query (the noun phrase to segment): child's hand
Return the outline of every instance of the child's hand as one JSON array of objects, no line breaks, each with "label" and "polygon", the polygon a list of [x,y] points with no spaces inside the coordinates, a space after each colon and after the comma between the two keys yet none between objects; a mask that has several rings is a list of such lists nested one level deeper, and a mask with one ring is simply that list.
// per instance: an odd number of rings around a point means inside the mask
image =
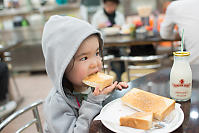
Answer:
[{"label": "child's hand", "polygon": [[102,94],[108,94],[114,90],[115,89],[123,90],[121,89],[123,88],[127,88],[128,86],[126,82],[119,82],[119,84],[116,80],[113,84],[105,88],[101,91],[100,92],[99,87],[96,87],[93,93],[95,96]]},{"label": "child's hand", "polygon": [[117,89],[122,90],[123,88],[127,88],[128,86],[129,85],[125,82],[119,82],[116,86]]},{"label": "child's hand", "polygon": [[119,25],[114,24],[113,27],[118,28],[122,29],[121,28],[121,26]]},{"label": "child's hand", "polygon": [[108,27],[107,26],[107,24],[106,23],[102,23],[98,25],[98,27],[99,29],[104,28]]}]

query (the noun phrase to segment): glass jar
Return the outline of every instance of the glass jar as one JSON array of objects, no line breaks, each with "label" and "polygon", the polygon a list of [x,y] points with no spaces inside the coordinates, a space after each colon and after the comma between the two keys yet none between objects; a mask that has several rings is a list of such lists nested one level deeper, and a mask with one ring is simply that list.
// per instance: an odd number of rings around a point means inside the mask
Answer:
[{"label": "glass jar", "polygon": [[177,101],[186,101],[190,99],[191,98],[192,82],[192,73],[190,65],[188,61],[187,62],[187,58],[189,58],[190,53],[188,52],[174,52],[174,61],[170,74],[170,97]]}]

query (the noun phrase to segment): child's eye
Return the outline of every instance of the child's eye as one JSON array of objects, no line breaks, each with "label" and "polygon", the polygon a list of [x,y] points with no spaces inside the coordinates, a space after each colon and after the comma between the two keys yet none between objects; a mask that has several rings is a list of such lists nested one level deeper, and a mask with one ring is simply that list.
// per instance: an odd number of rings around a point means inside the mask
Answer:
[{"label": "child's eye", "polygon": [[99,52],[100,51],[96,52],[96,56],[99,56]]},{"label": "child's eye", "polygon": [[79,60],[84,61],[88,59],[88,57],[84,57]]}]

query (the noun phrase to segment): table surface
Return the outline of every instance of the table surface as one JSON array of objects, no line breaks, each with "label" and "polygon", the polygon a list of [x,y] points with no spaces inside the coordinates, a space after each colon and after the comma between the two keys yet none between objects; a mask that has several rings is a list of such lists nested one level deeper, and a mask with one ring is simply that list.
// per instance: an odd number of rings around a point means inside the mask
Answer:
[{"label": "table surface", "polygon": [[132,46],[139,45],[154,44],[154,43],[157,44],[160,42],[165,42],[169,41],[172,42],[176,41],[180,41],[180,38],[172,39],[162,39],[159,34],[158,35],[151,37],[147,37],[144,39],[137,39],[139,38],[132,37],[129,35],[118,35],[104,36],[104,45],[105,47],[116,46]]},{"label": "table surface", "polygon": [[[150,74],[140,78],[132,81],[128,83],[129,87],[125,90],[119,91],[115,91],[104,103],[104,105],[109,102],[113,100],[121,97],[132,88],[139,88],[162,96],[169,97],[169,81],[170,69],[172,68],[165,68],[158,71]],[[174,133],[198,133],[199,131],[199,69],[199,65],[193,65],[191,66],[193,75],[192,89],[192,93],[191,100],[184,102],[179,102],[184,113],[184,120],[182,124],[179,128],[174,131]],[[108,129],[104,126],[100,120],[96,120],[98,121],[92,121],[90,129],[90,133],[114,133]]]}]

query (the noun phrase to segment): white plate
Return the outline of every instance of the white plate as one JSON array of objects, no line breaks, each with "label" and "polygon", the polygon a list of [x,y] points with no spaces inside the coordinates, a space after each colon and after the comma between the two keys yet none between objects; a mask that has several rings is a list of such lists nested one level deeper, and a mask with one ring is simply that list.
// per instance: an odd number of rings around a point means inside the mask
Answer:
[{"label": "white plate", "polygon": [[[120,133],[142,133],[146,132],[145,130],[138,129],[122,126],[120,126],[119,121],[120,117],[123,116],[129,115],[134,113],[137,111],[123,104],[120,98],[115,100],[114,100],[107,104],[103,107],[100,113],[95,119],[96,120],[101,120],[104,125],[109,129],[115,132]],[[159,133],[171,132],[178,128],[182,123],[184,119],[184,114],[181,108],[180,109],[180,104],[176,103],[175,106],[175,110],[172,111],[163,121],[163,122],[165,125],[166,126],[160,129],[155,129],[153,128],[149,130],[148,131],[147,129],[147,133]],[[157,122],[153,122],[154,125]]]},{"label": "white plate", "polygon": [[107,27],[109,28],[104,28],[102,29],[102,33],[107,36],[118,35],[120,32],[120,28],[114,27]]}]

